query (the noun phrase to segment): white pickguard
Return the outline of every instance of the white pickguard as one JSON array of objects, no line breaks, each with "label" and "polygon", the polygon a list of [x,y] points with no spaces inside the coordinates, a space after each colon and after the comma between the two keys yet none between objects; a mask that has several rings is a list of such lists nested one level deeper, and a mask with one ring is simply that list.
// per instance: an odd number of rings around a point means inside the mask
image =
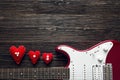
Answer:
[{"label": "white pickguard", "polygon": [[[105,64],[106,60],[106,58],[109,52],[113,46],[113,43],[109,41],[110,42],[105,42],[94,47],[94,48],[87,50],[77,50],[65,45],[61,45],[57,47],[58,50],[63,51],[68,54],[68,55],[70,59],[70,63],[68,67],[70,68],[70,79],[68,80],[103,80],[103,74],[100,73],[103,73],[102,66],[103,65]],[[93,72],[95,73],[94,71],[96,71],[96,76],[94,78],[93,76]],[[95,67],[92,67],[96,65],[100,65],[100,66],[96,68],[97,67],[93,68]]]}]

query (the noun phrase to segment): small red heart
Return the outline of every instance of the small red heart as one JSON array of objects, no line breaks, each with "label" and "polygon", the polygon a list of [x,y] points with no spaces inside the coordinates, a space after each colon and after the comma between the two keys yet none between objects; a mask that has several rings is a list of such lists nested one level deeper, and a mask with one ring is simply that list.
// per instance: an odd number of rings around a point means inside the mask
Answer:
[{"label": "small red heart", "polygon": [[28,54],[30,59],[33,64],[36,64],[38,59],[40,58],[40,51],[34,51],[36,52],[32,51],[28,51],[30,52]]},{"label": "small red heart", "polygon": [[22,44],[21,47],[20,45],[17,49],[15,46],[11,46],[9,52],[10,50],[10,53],[14,60],[17,64],[21,64],[20,63],[25,53],[26,49]]},{"label": "small red heart", "polygon": [[43,53],[42,58],[45,63],[48,64],[52,61],[53,57],[53,54],[51,53]]}]

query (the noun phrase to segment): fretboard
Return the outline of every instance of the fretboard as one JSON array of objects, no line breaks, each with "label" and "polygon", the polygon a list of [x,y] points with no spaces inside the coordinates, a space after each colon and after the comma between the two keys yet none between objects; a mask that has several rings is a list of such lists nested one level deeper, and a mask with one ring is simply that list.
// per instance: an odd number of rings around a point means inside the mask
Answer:
[{"label": "fretboard", "polygon": [[54,67],[52,68],[13,68],[15,69],[11,68],[13,69],[8,68],[4,69],[0,69],[0,79],[59,79],[57,80],[62,79],[69,79],[69,68],[58,67]]}]

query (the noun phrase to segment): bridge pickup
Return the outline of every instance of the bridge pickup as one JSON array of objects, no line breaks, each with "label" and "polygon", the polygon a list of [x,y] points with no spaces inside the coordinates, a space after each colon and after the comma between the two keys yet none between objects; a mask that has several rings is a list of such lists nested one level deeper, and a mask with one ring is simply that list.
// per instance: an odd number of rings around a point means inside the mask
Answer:
[{"label": "bridge pickup", "polygon": [[112,80],[112,64],[108,63],[109,64],[97,65],[93,65],[92,68],[92,76],[93,80]]}]

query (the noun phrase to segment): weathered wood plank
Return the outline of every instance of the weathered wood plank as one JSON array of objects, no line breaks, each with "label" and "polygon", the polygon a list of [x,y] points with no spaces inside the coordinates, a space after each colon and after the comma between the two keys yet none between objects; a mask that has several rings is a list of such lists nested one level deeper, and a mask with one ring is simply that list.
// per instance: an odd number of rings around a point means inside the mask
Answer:
[{"label": "weathered wood plank", "polygon": [[[55,15],[49,14],[51,15],[42,14],[40,15],[25,15],[13,17],[13,18],[9,16],[10,17],[4,17],[3,20],[2,18],[0,23],[1,27],[0,33],[1,40],[5,41],[6,42],[10,41],[21,42],[28,42],[37,41],[37,42],[41,41],[45,42],[49,41],[50,42],[54,42],[59,41],[57,42],[71,41],[69,42],[73,41],[77,42],[82,41],[92,41],[108,39],[119,39],[119,32],[120,28],[119,25],[120,17],[117,15],[112,15],[114,16],[109,15],[105,16],[97,15],[60,15]],[[99,36],[99,38],[96,38],[96,36]],[[21,27],[23,28],[20,28]],[[3,35],[4,34],[6,35]]]},{"label": "weathered wood plank", "polygon": [[32,14],[25,14],[27,15],[23,14],[25,15],[20,15],[8,16],[10,15],[4,16],[0,16],[0,27],[8,28],[23,27],[39,27],[41,29],[48,29],[53,30],[58,29],[62,29],[66,28],[70,30],[71,29],[77,29],[75,30],[80,29],[84,29],[88,28],[89,30],[89,28],[94,29],[101,29],[112,28],[116,26],[120,26],[120,16],[118,15],[106,15],[108,14],[104,15],[99,14],[101,15],[99,15],[95,14],[97,15],[92,14],[94,15],[64,15],[60,14],[56,15],[48,14],[38,14],[40,15]]},{"label": "weathered wood plank", "polygon": [[0,5],[0,12],[4,12],[4,15],[9,13],[6,12],[10,11],[8,12],[11,13],[34,13],[39,14],[44,13],[51,14],[49,13],[65,14],[88,14],[92,13],[90,14],[99,13],[97,14],[106,13],[110,13],[108,14],[112,13],[119,14],[120,12],[119,7],[120,9],[120,1],[117,1],[117,0],[113,2],[112,0],[101,0],[103,1],[99,0],[100,1],[96,0],[91,0],[93,1],[85,0],[79,0],[81,1],[77,0],[25,0],[27,1],[23,0],[19,0],[21,1],[16,0],[10,1],[12,0],[4,0],[6,1],[1,0],[0,3],[1,7]]},{"label": "weathered wood plank", "polygon": [[[66,0],[0,0],[0,68],[6,68],[11,67],[9,68],[17,67],[15,68],[22,67],[20,68],[27,67],[50,67],[65,66],[67,62],[67,60],[66,56],[60,53],[55,52],[55,47],[61,44],[64,44],[69,45],[82,50],[90,47],[96,44],[101,41],[108,39],[111,39],[120,40],[120,1],[118,0]],[[27,54],[29,50],[39,50],[41,51],[41,55],[45,52],[52,52],[54,56],[53,62],[49,65],[44,64],[43,60],[42,62],[42,57],[40,57],[40,59],[36,65],[32,65],[29,59]],[[9,48],[13,45],[17,45],[15,46],[24,45],[27,49],[26,53],[20,65],[16,65],[14,61],[12,59],[9,52]]]},{"label": "weathered wood plank", "polygon": [[[109,39],[120,39],[119,36],[120,32],[119,31],[120,29],[113,29],[109,28],[111,29],[107,28],[109,29],[98,30],[100,29],[96,30],[91,29],[85,30],[78,30],[62,31],[57,30],[53,31],[46,30],[36,29],[1,29],[0,32],[0,36],[1,40],[0,42],[73,42],[71,41],[75,42],[88,41],[90,42],[91,41],[96,41],[96,40],[98,41],[107,39],[111,38]],[[97,35],[97,39],[96,37]]]}]

